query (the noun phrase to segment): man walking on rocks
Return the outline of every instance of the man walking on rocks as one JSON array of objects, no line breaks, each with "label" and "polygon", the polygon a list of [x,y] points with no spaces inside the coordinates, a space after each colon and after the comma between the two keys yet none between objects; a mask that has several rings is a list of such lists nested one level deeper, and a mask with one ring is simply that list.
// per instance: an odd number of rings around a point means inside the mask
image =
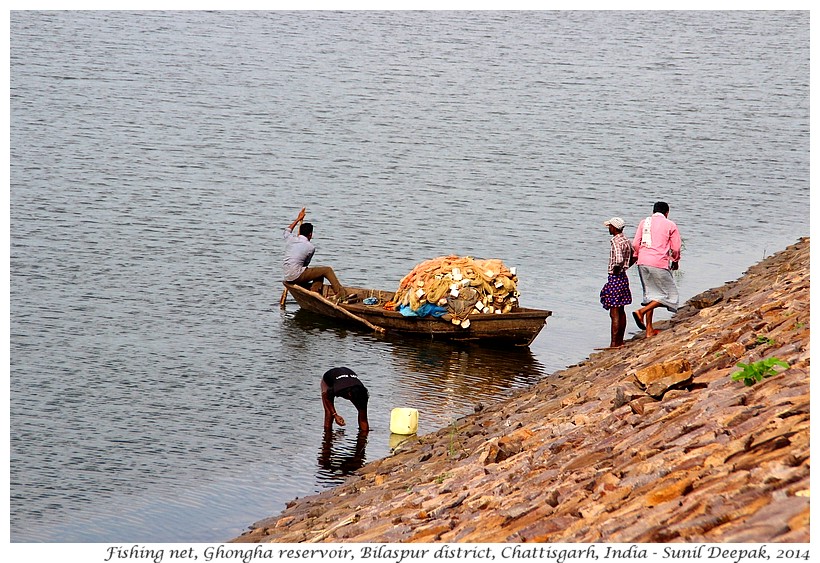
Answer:
[{"label": "man walking on rocks", "polygon": [[638,226],[632,244],[643,289],[642,307],[632,314],[637,326],[646,332],[646,337],[652,337],[659,331],[652,324],[654,310],[661,305],[673,313],[677,312],[679,301],[678,290],[671,271],[677,269],[681,251],[681,238],[676,224],[668,218],[670,208],[666,202],[656,202],[653,208],[653,215],[642,220]]},{"label": "man walking on rocks", "polygon": [[611,322],[611,337],[610,348],[616,348],[623,345],[626,323],[625,306],[632,303],[632,296],[626,271],[632,263],[633,250],[630,242],[623,234],[625,222],[622,218],[614,217],[604,223],[611,235],[610,256],[608,268],[608,279],[600,293],[600,300],[603,307],[609,311]]}]

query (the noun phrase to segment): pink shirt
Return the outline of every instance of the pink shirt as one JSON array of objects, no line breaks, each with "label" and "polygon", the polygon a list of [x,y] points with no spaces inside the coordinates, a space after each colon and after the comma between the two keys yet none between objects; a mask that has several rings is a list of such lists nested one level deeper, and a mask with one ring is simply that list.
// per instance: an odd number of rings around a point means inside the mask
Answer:
[{"label": "pink shirt", "polygon": [[652,247],[641,246],[643,230],[645,219],[641,221],[637,228],[632,244],[638,265],[646,265],[669,270],[669,259],[676,261],[680,260],[681,240],[676,224],[659,212],[652,215],[650,228]]}]

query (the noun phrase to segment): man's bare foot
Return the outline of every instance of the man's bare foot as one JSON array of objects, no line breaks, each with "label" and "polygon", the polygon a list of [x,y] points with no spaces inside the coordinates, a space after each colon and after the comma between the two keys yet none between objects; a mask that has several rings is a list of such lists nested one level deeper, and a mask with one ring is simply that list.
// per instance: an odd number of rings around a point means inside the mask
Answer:
[{"label": "man's bare foot", "polygon": [[651,337],[657,335],[660,331],[661,333],[661,329],[647,329],[646,332],[646,337]]},{"label": "man's bare foot", "polygon": [[636,324],[640,330],[645,330],[646,328],[645,323],[644,325],[643,317],[638,311],[634,311],[632,314],[634,320]]},{"label": "man's bare foot", "polygon": [[624,347],[624,343],[619,345],[612,345],[605,347],[597,347],[593,350],[600,351],[614,349]]}]

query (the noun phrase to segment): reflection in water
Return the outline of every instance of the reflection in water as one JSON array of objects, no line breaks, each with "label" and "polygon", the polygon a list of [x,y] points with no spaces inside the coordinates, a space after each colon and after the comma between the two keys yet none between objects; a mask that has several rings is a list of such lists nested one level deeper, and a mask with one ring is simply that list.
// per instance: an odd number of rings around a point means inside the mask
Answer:
[{"label": "reflection in water", "polygon": [[528,348],[495,349],[472,345],[420,341],[413,343],[393,344],[391,357],[399,390],[395,399],[401,403],[395,406],[406,406],[418,408],[425,433],[447,425],[454,420],[471,412],[479,403],[490,403],[508,396],[511,390],[528,386],[547,375],[546,369],[533,355]]},{"label": "reflection in water", "polygon": [[[289,341],[288,347],[301,350],[305,357],[311,357],[317,374],[334,365],[346,364],[360,374],[371,393],[374,404],[380,405],[383,418],[393,407],[409,407],[419,409],[421,433],[429,432],[448,425],[455,419],[471,412],[478,402],[486,404],[509,396],[510,391],[531,385],[547,375],[547,370],[527,347],[499,348],[485,347],[475,343],[438,341],[398,335],[379,335],[354,327],[348,327],[334,320],[302,310],[294,303],[283,318],[284,330],[281,336]],[[342,357],[330,355],[327,351],[338,350],[340,339],[350,339],[356,344]],[[379,426],[380,412],[376,406],[372,422]]]},{"label": "reflection in water", "polygon": [[475,391],[477,381],[479,389],[496,390],[500,387],[518,387],[532,384],[546,375],[546,368],[537,360],[528,347],[492,348],[473,343],[437,341],[399,335],[379,335],[363,329],[349,326],[338,320],[332,319],[306,311],[293,304],[297,309],[283,318],[288,333],[297,328],[306,335],[331,332],[341,337],[353,336],[365,342],[381,341],[389,345],[393,358],[405,373],[428,376],[437,373],[455,381],[470,382],[469,389]]},{"label": "reflection in water", "polygon": [[[308,334],[318,332],[329,331],[333,331],[342,336],[348,334],[351,330],[356,331],[355,326],[346,324],[338,320],[320,315],[301,309],[292,299],[287,302],[287,313],[283,320],[286,328],[292,329],[297,327]],[[364,333],[366,331],[359,329],[359,331]]]},{"label": "reflection in water", "polygon": [[391,433],[389,437],[388,445],[390,449],[391,453],[394,452],[398,449],[407,445],[411,443],[418,442],[419,438],[417,434],[407,435],[403,435]]},{"label": "reflection in water", "polygon": [[333,486],[342,482],[345,477],[363,466],[366,461],[366,451],[368,433],[358,431],[356,441],[345,440],[345,430],[341,428],[333,430],[325,430],[323,437],[322,444],[319,452],[317,477],[319,482],[326,486]]},{"label": "reflection in water", "polygon": [[546,370],[528,348],[487,348],[472,344],[467,344],[425,341],[415,343],[396,343],[393,348],[393,358],[400,371],[407,374],[433,376],[461,390],[482,394],[495,394],[499,388],[520,387],[534,383],[546,374]]}]

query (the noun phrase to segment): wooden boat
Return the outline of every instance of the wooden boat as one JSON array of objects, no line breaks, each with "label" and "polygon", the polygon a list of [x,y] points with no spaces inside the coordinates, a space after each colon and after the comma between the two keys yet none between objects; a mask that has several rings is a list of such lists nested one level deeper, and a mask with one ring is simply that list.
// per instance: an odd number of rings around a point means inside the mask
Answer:
[{"label": "wooden boat", "polygon": [[[336,303],[326,297],[332,293],[329,285],[324,285],[321,293],[309,290],[301,286],[285,282],[285,286],[301,308],[316,314],[365,327],[378,333],[409,335],[436,339],[458,341],[475,341],[483,344],[505,346],[529,346],[545,325],[552,311],[520,307],[503,314],[495,314],[474,312],[469,315],[470,327],[464,328],[442,319],[431,317],[407,317],[396,311],[386,309],[382,306],[393,298],[393,292],[357,287],[345,287],[348,295],[356,294],[356,299],[346,303]],[[379,303],[369,306],[363,302],[368,297],[375,297]]]}]

